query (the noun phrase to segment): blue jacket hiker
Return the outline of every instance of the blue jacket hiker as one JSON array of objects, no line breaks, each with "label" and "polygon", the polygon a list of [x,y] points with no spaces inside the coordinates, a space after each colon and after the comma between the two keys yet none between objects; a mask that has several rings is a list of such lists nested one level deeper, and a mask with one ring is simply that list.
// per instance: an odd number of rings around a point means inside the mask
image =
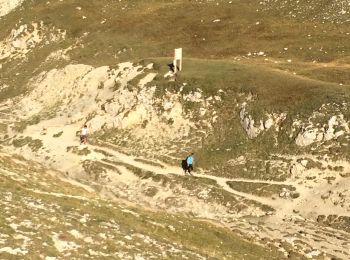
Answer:
[{"label": "blue jacket hiker", "polygon": [[193,172],[193,161],[194,161],[193,157],[194,153],[192,153],[186,158],[187,166],[187,170],[190,174],[191,172],[192,170]]},{"label": "blue jacket hiker", "polygon": [[193,158],[192,154],[188,156],[186,160],[187,162],[188,167],[189,165],[193,165]]}]

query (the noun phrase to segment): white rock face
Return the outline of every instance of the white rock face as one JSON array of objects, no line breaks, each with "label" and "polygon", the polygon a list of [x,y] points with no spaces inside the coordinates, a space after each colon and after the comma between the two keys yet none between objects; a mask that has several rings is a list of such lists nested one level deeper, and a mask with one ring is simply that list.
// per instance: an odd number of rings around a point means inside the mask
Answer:
[{"label": "white rock face", "polygon": [[260,120],[260,125],[256,126],[255,127],[255,122],[253,118],[249,115],[245,115],[245,110],[241,110],[240,115],[241,120],[241,124],[248,136],[248,137],[252,139],[258,136],[262,130],[264,130],[263,122],[261,121]]},{"label": "white rock face", "polygon": [[257,137],[260,133],[271,128],[272,127],[274,127],[277,132],[279,129],[279,124],[286,118],[286,114],[285,113],[279,114],[267,114],[267,118],[265,121],[261,120],[260,119],[257,123],[248,113],[246,110],[246,103],[243,103],[240,112],[241,125],[246,132],[248,136],[248,137],[252,139]]},{"label": "white rock face", "polygon": [[14,9],[19,6],[25,1],[23,0],[0,0],[0,17],[5,15],[9,13]]},{"label": "white rock face", "polygon": [[320,141],[321,141],[323,137],[321,133],[319,135],[317,129],[310,129],[304,131],[298,135],[295,141],[297,145],[302,146],[307,146],[315,142]]},{"label": "white rock face", "polygon": [[[330,118],[325,126],[316,126],[312,121],[315,117],[315,115],[319,115],[320,113],[315,112],[309,119],[307,123],[301,123],[302,130],[300,131],[295,140],[296,144],[299,146],[307,146],[317,142],[323,142],[335,139],[345,134],[350,132],[349,128],[349,124],[344,118],[343,114],[334,115]],[[299,123],[294,125],[301,125]],[[323,114],[320,115],[324,116]]]},{"label": "white rock face", "polygon": [[30,52],[34,48],[40,44],[47,44],[52,42],[56,42],[65,38],[67,32],[57,29],[53,29],[46,26],[41,22],[32,22],[34,23],[21,25],[17,28],[12,30],[10,34],[4,39],[0,43],[0,60],[11,59],[25,58],[26,54]]},{"label": "white rock face", "polygon": [[171,109],[172,107],[173,109],[174,104],[172,102],[166,101],[165,101],[163,105],[164,110],[167,111]]},{"label": "white rock face", "polygon": [[194,102],[198,103],[203,101],[202,94],[200,89],[198,89],[194,92],[192,92],[187,95],[184,96],[184,100],[192,102]]},{"label": "white rock face", "polygon": [[[29,85],[30,93],[17,104],[16,109],[19,115],[26,118],[48,111],[62,117],[62,124],[74,124],[80,122],[87,122],[91,134],[102,129],[110,129],[131,130],[133,136],[143,140],[150,139],[161,142],[189,136],[191,129],[198,129],[198,123],[210,128],[207,120],[200,121],[196,120],[196,124],[191,119],[193,113],[204,116],[203,111],[208,111],[208,116],[212,116],[210,104],[217,102],[214,98],[209,103],[199,90],[193,91],[184,96],[181,89],[177,92],[165,91],[164,95],[156,96],[157,87],[151,85],[156,73],[148,71],[147,67],[133,65],[131,62],[121,63],[115,70],[107,66],[95,68],[84,64],[69,65],[62,69],[54,69],[48,72],[44,72],[32,79]],[[185,112],[183,106],[183,102],[195,102],[201,105],[197,112]],[[136,85],[129,82],[138,76],[143,76]]]},{"label": "white rock face", "polygon": [[305,166],[304,166],[300,163],[296,162],[291,166],[290,171],[290,173],[293,175],[298,175],[302,174],[305,170],[306,169]]},{"label": "white rock face", "polygon": [[228,163],[229,164],[232,166],[238,165],[242,165],[246,163],[247,161],[245,157],[243,156],[239,156],[238,158],[229,160]]},{"label": "white rock face", "polygon": [[264,128],[267,129],[271,128],[274,124],[274,120],[271,118],[267,119],[264,123]]},{"label": "white rock face", "polygon": [[0,91],[7,89],[9,86],[5,84],[6,85],[0,85]]}]

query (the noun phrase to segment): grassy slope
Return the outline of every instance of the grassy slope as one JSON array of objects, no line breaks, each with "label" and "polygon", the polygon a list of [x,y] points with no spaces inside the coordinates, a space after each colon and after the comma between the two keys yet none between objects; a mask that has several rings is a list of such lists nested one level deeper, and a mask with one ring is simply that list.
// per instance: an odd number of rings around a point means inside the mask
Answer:
[{"label": "grassy slope", "polygon": [[[27,62],[7,61],[0,72],[0,83],[8,83],[12,87],[0,93],[0,101],[22,93],[28,80],[41,71],[63,66],[68,62],[42,63],[50,52],[69,47],[81,37],[78,47],[69,53],[73,63],[82,63],[94,65],[114,65],[121,61],[150,59],[156,62],[159,69],[164,72],[169,61],[171,56],[173,47],[183,46],[186,59],[178,83],[187,82],[190,88],[202,87],[206,94],[213,94],[219,89],[226,90],[225,102],[217,109],[222,116],[216,124],[213,135],[203,142],[201,148],[197,147],[196,159],[205,167],[224,162],[232,157],[256,153],[263,157],[271,152],[271,141],[268,137],[252,141],[248,139],[238,123],[237,110],[231,105],[239,101],[238,92],[254,93],[258,98],[252,110],[253,115],[260,116],[266,111],[297,113],[308,113],[324,102],[340,102],[349,98],[349,80],[345,63],[349,62],[348,26],[344,24],[319,23],[305,20],[291,20],[273,12],[256,12],[258,1],[254,0],[228,2],[224,1],[207,2],[193,1],[130,0],[126,1],[105,0],[97,1],[69,0],[62,1],[27,0],[22,8],[0,19],[0,38],[5,38],[20,20],[24,23],[43,20],[46,25],[67,30],[67,40],[40,48],[29,54]],[[42,169],[40,177],[47,183],[57,183],[57,187],[45,187],[36,182],[23,185],[1,175],[0,191],[13,193],[18,202],[26,195],[48,207],[54,202],[64,209],[52,213],[60,220],[38,236],[49,240],[48,235],[55,231],[63,230],[61,224],[66,220],[67,212],[73,216],[77,210],[92,216],[93,238],[99,240],[96,235],[100,228],[96,223],[109,221],[112,215],[124,229],[121,234],[113,234],[119,239],[132,231],[149,235],[160,241],[167,237],[195,252],[203,252],[221,259],[225,256],[241,256],[247,253],[249,258],[254,259],[261,257],[271,259],[275,254],[247,243],[227,231],[180,216],[175,216],[132,209],[143,217],[135,219],[132,215],[123,213],[118,205],[109,206],[105,201],[90,201],[83,206],[79,201],[31,193],[26,189],[35,187],[47,191],[89,196],[79,189],[62,190],[62,183],[45,175]],[[173,233],[166,229],[148,225],[146,219],[153,219],[182,231]],[[39,238],[31,248],[34,255],[39,249],[59,256],[51,243],[48,248],[43,248]],[[19,222],[31,213],[26,207],[21,213],[14,206],[6,214],[19,216]],[[264,57],[248,58],[246,53],[264,51],[268,59],[279,63],[263,61]],[[4,234],[13,234],[13,230],[6,226],[3,217],[0,221]],[[177,84],[171,84],[158,79],[158,83],[165,88],[178,88]],[[267,170],[261,174],[250,170],[245,177],[256,174],[263,178],[271,173]],[[304,62],[333,62],[326,68]],[[116,250],[116,246],[112,240],[100,243],[106,243],[110,251]],[[88,233],[88,229],[73,220],[74,227]],[[39,215],[38,223],[47,221],[47,214]],[[241,57],[240,61],[232,62],[234,57]],[[232,174],[241,174],[241,168]],[[212,22],[216,19],[221,19],[217,24]],[[142,243],[142,249],[150,249]],[[287,63],[286,59],[291,59],[293,63]],[[134,248],[128,253],[136,253]],[[301,76],[292,75],[294,71]],[[76,7],[83,8],[79,12]],[[13,205],[20,207],[24,204]],[[152,248],[155,252],[160,249]],[[180,225],[178,221],[186,223]],[[187,229],[184,233],[183,226]]]},{"label": "grassy slope", "polygon": [[[321,24],[314,22],[285,19],[272,12],[255,12],[259,7],[258,0],[234,1],[231,5],[226,1],[218,1],[219,5],[213,2],[187,1],[166,2],[157,0],[147,1],[118,1],[106,0],[95,2],[75,0],[48,2],[41,0],[26,1],[23,7],[1,19],[0,39],[6,37],[17,22],[28,23],[35,21],[43,21],[48,26],[67,30],[67,40],[40,48],[30,54],[28,60],[19,64],[15,61],[4,64],[4,68],[0,71],[1,81],[14,86],[2,94],[2,98],[18,94],[32,74],[55,67],[63,66],[67,62],[41,63],[51,51],[68,47],[76,42],[77,38],[82,37],[80,46],[69,53],[73,61],[94,65],[114,65],[118,62],[126,60],[136,60],[152,57],[170,57],[174,47],[182,46],[186,58],[202,58],[211,60],[199,61],[185,66],[184,79],[196,79],[197,71],[190,68],[198,68],[203,72],[201,85],[220,85],[216,80],[222,76],[231,76],[230,85],[242,89],[259,87],[262,101],[277,94],[282,99],[276,100],[282,104],[287,100],[301,102],[318,94],[318,89],[314,89],[315,82],[309,82],[287,75],[274,77],[273,72],[267,74],[259,68],[228,67],[223,63],[213,63],[212,59],[229,59],[252,52],[264,51],[268,58],[284,62],[291,58],[296,65],[294,69],[309,77],[311,71],[318,70],[311,76],[317,79],[347,83],[346,75],[337,81],[338,76],[342,70],[329,68],[325,74],[320,68],[311,68],[307,71],[301,71],[305,65],[298,65],[297,61],[334,61],[349,55],[349,48],[346,25],[329,23]],[[286,81],[294,93],[285,88],[281,89]],[[265,63],[263,67],[274,67],[274,63]],[[12,77],[15,71],[22,71],[18,76]],[[226,74],[232,70],[237,70],[234,74]],[[217,24],[212,22],[216,19],[221,19]],[[227,80],[223,78],[222,83],[227,85]],[[271,99],[270,103],[275,106],[275,100]],[[258,59],[252,59],[254,64]],[[310,86],[310,90],[304,89]],[[75,8],[81,7],[80,11]]]},{"label": "grassy slope", "polygon": [[[255,119],[263,118],[266,113],[287,113],[290,120],[296,116],[307,117],[325,103],[339,103],[346,102],[350,96],[350,85],[341,85],[297,75],[279,68],[267,68],[262,64],[242,63],[219,60],[186,59],[184,63],[184,70],[181,74],[177,83],[168,83],[162,79],[158,79],[157,85],[165,89],[179,89],[183,82],[189,83],[184,90],[188,91],[200,87],[206,95],[215,95],[219,89],[224,90],[223,101],[216,109],[220,116],[214,126],[213,134],[203,141],[201,146],[195,145],[192,149],[197,150],[198,166],[205,167],[219,165],[231,158],[242,155],[256,154],[263,158],[274,152],[280,152],[284,149],[291,151],[300,148],[293,146],[293,140],[285,136],[282,131],[279,137],[280,146],[274,146],[275,141],[271,137],[268,132],[254,140],[249,140],[239,123],[239,115],[237,105],[244,101],[238,93],[251,93],[257,98],[248,108]],[[150,59],[165,72],[166,58]],[[343,111],[344,115],[349,119],[349,111]]]},{"label": "grassy slope", "polygon": [[[186,255],[193,259],[197,254],[216,259],[230,259],[245,255],[245,259],[280,259],[276,251],[261,248],[243,240],[231,232],[219,227],[183,216],[166,214],[138,209],[118,203],[112,203],[101,199],[94,193],[89,193],[82,189],[63,182],[55,177],[48,175],[40,165],[34,165],[19,158],[15,159],[0,156],[0,193],[4,199],[1,200],[0,205],[5,209],[0,218],[0,230],[3,237],[9,236],[5,241],[6,246],[14,248],[21,247],[23,241],[14,239],[15,235],[21,233],[29,238],[27,258],[36,257],[38,253],[47,256],[63,257],[64,253],[57,252],[51,239],[53,233],[58,233],[61,240],[73,242],[82,247],[72,252],[70,258],[86,259],[95,257],[88,250],[109,254],[124,252],[128,255],[161,256],[164,249],[166,254],[162,257],[171,258]],[[70,230],[77,230],[86,237],[91,237],[94,242],[90,244],[69,234]],[[140,238],[140,234],[156,241],[150,244],[144,239]],[[171,246],[182,249],[179,252],[169,250]],[[10,227],[10,223],[19,225],[16,230]],[[0,257],[12,257],[6,253],[0,253]],[[25,226],[23,221],[30,221],[30,225]],[[80,220],[87,216],[87,223]],[[128,240],[125,236],[131,236],[133,240]],[[100,236],[101,232],[107,236]]]},{"label": "grassy slope", "polygon": [[[316,59],[325,61],[334,60],[344,56],[349,50],[346,34],[342,33],[347,31],[346,25],[323,24],[315,28],[315,22],[303,22],[285,19],[266,12],[255,12],[259,7],[258,1],[254,0],[243,1],[233,1],[232,5],[225,1],[217,1],[219,5],[214,2],[182,1],[167,2],[158,0],[146,1],[120,1],[106,0],[95,2],[76,0],[50,2],[39,0],[26,1],[24,7],[25,11],[31,8],[30,12],[19,10],[10,14],[1,20],[2,26],[0,33],[1,38],[8,34],[15,23],[22,19],[23,23],[41,20],[46,23],[68,31],[68,42],[88,32],[90,33],[83,41],[85,48],[77,50],[73,56],[75,60],[90,64],[114,64],[116,60],[129,60],[133,57],[137,58],[167,56],[171,56],[173,48],[180,45],[184,48],[186,57],[209,58],[231,58],[237,55],[245,55],[249,52],[257,52],[262,51],[275,58],[304,60],[311,61]],[[114,58],[113,54],[124,48],[128,50],[124,53]],[[216,19],[221,19],[217,24],[212,22]],[[75,7],[82,7],[81,12]],[[84,15],[88,19],[81,19]],[[289,51],[283,51],[287,47]],[[107,21],[102,24],[103,19]]]},{"label": "grassy slope", "polygon": [[[273,147],[265,147],[272,140],[268,138],[256,141],[248,141],[238,122],[237,112],[232,105],[239,101],[237,94],[241,92],[255,94],[257,98],[250,110],[254,116],[260,117],[266,112],[287,112],[291,115],[298,113],[307,114],[324,103],[348,101],[349,94],[346,60],[349,54],[349,48],[346,24],[320,23],[316,21],[289,19],[273,11],[257,12],[259,5],[257,0],[233,1],[231,5],[226,1],[209,2],[203,1],[116,1],[108,0],[89,2],[78,0],[48,2],[41,0],[26,1],[23,7],[1,19],[0,37],[5,37],[20,19],[24,23],[43,20],[46,25],[67,30],[67,40],[40,48],[30,53],[28,60],[20,63],[13,61],[5,63],[0,73],[1,81],[13,86],[1,94],[0,100],[23,92],[28,79],[41,71],[64,65],[68,62],[41,63],[51,51],[69,47],[80,37],[78,47],[69,53],[72,62],[96,65],[114,65],[119,62],[129,60],[138,61],[152,57],[171,57],[173,47],[183,46],[185,55],[184,70],[180,77],[179,83],[185,82],[190,85],[187,89],[200,87],[208,94],[213,94],[220,88],[227,92],[224,103],[218,110],[222,116],[216,125],[214,134],[204,143],[199,155],[205,166],[217,162],[225,161],[227,157],[248,151],[254,151],[259,146],[264,153]],[[156,62],[159,70],[164,73],[171,58],[150,58]],[[246,53],[264,51],[270,61],[264,61],[264,57],[249,58]],[[158,79],[158,84],[163,88],[178,88],[178,85]],[[332,61],[326,69],[320,64],[305,63],[314,60],[323,62]],[[242,61],[232,62],[233,57],[241,57]],[[17,70],[21,72],[18,76],[12,77]],[[234,150],[229,155],[224,149]],[[216,19],[221,19],[217,24],[212,22]],[[285,62],[290,58],[292,63]],[[338,83],[346,84],[339,87]]]}]

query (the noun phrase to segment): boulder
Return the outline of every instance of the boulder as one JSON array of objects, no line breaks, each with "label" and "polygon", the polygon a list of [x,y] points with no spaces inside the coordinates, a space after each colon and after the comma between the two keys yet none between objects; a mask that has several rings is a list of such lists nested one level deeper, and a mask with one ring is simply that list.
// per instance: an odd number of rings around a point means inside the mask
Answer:
[{"label": "boulder", "polygon": [[293,164],[290,169],[290,173],[293,175],[299,175],[304,172],[306,168],[300,163],[297,162]]}]

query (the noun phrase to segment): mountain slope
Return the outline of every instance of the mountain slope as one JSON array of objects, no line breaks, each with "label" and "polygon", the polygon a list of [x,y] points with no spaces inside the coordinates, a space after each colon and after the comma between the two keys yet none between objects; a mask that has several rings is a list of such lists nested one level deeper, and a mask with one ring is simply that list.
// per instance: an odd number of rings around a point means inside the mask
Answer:
[{"label": "mountain slope", "polygon": [[[70,192],[56,177],[41,179],[36,175],[22,187],[18,176],[18,192],[37,198],[25,214],[30,215],[34,208],[50,208],[50,203],[69,209],[70,215],[88,214],[105,221],[110,214],[121,220],[120,227],[135,225],[138,233],[158,241],[156,245],[134,239],[131,228],[120,229],[121,233],[113,234],[121,244],[103,240],[112,249],[87,251],[87,242],[71,252],[74,257],[92,257],[97,251],[115,258],[135,258],[145,247],[151,253],[143,258],[178,257],[182,254],[190,258],[246,258],[250,259],[293,258],[348,258],[350,207],[348,186],[350,181],[349,142],[350,138],[349,103],[350,87],[349,75],[348,12],[340,12],[341,1],[327,2],[299,1],[298,5],[290,1],[122,1],[106,0],[91,2],[72,0],[52,2],[34,0],[24,1],[22,5],[0,19],[0,148],[2,153],[10,155],[18,154],[25,158],[14,162],[4,154],[3,165],[11,164],[1,175],[6,179],[5,191],[9,185],[17,187],[16,180],[7,180],[19,166],[40,168],[40,175],[53,172],[88,188],[90,194],[72,186]],[[85,238],[101,239],[91,235],[87,225],[82,232],[78,223],[72,220],[73,229],[53,228],[47,238],[55,245],[43,250],[43,255],[63,257],[64,252],[57,252],[59,244],[74,248]],[[174,80],[168,66],[175,47],[184,47],[183,69]],[[184,175],[179,163],[191,152],[195,152],[195,171],[192,176]],[[79,145],[79,131],[83,124],[88,124],[89,134],[88,145]],[[155,219],[162,225],[174,227],[154,232],[144,219]],[[125,219],[120,206],[137,213],[135,219]],[[225,225],[224,230],[202,224],[201,219]],[[120,205],[120,199],[139,207],[150,208],[151,212]],[[19,236],[4,222],[4,228],[11,239]],[[189,228],[179,225],[187,221],[193,225],[189,233],[175,231]],[[27,249],[11,246],[5,250],[19,254]],[[64,213],[57,208],[56,215],[63,221]],[[201,244],[202,237],[208,240],[208,249]],[[70,197],[85,203],[61,199]],[[215,249],[221,239],[225,246]],[[22,200],[17,208],[26,208]],[[211,241],[211,234],[221,233]],[[34,257],[37,251],[27,251]],[[46,189],[44,183],[53,183]],[[37,215],[31,215],[32,223]],[[100,231],[100,225],[92,228]]]},{"label": "mountain slope", "polygon": [[26,161],[19,157],[11,158],[5,155],[1,155],[0,181],[1,205],[4,210],[0,220],[0,257],[8,259],[12,258],[38,258],[45,259],[57,257],[74,259],[119,258],[128,259],[169,258],[180,258],[201,259],[211,257],[223,259],[231,259],[243,254],[249,259],[255,259],[259,256],[266,256],[278,258],[277,252],[254,246],[222,228],[181,215],[173,215],[143,210],[119,201],[114,202],[103,199],[93,191],[88,191],[74,183],[70,184],[56,172],[47,173],[41,165]]}]

